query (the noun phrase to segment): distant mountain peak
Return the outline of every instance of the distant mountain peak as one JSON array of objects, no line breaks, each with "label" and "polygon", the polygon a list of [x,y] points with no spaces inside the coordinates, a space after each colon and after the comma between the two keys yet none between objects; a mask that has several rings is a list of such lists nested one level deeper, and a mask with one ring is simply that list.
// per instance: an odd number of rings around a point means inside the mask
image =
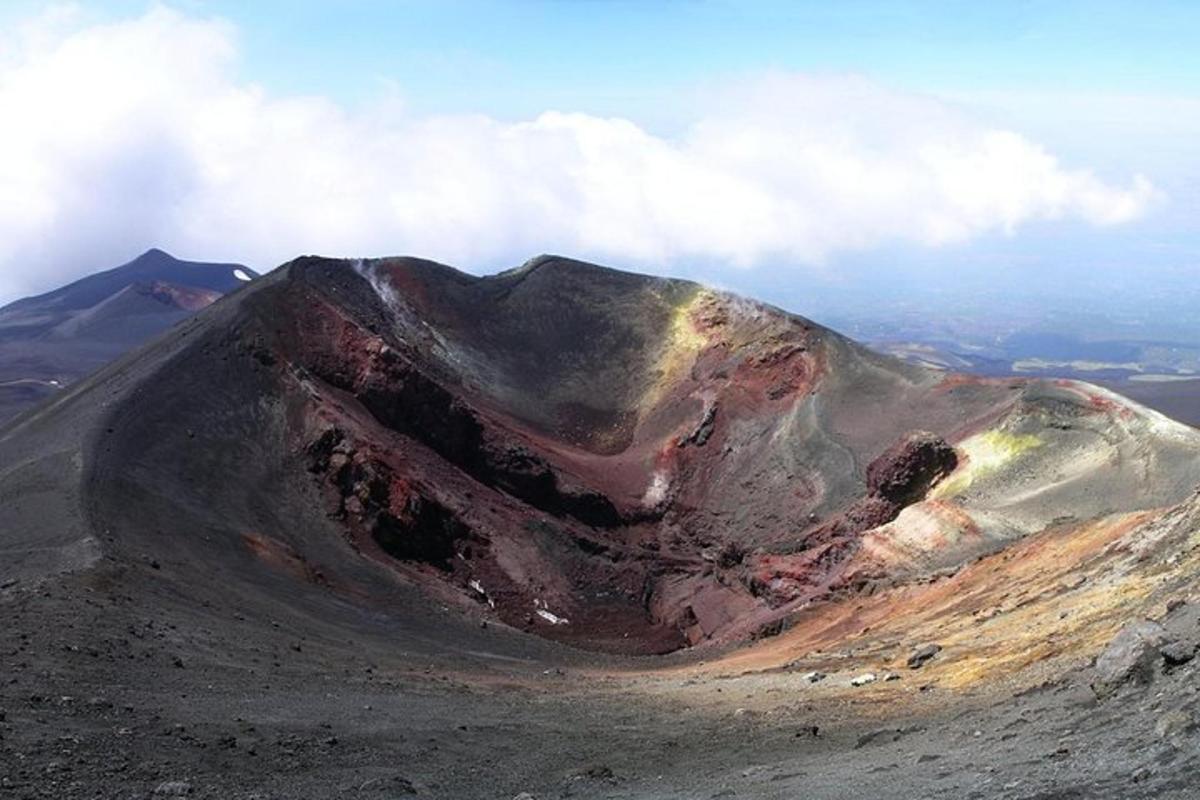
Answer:
[{"label": "distant mountain peak", "polygon": [[[22,391],[0,391],[0,421],[64,383],[69,383],[158,334],[258,276],[256,272],[240,264],[183,261],[155,246],[117,267],[92,274],[37,296],[24,298],[0,308],[0,388],[15,381]],[[27,388],[34,385],[45,388],[35,392]]]},{"label": "distant mountain peak", "polygon": [[148,249],[136,257],[116,268],[118,270],[128,270],[143,274],[150,270],[170,269],[178,265],[188,263],[177,258],[161,248],[153,247]]}]

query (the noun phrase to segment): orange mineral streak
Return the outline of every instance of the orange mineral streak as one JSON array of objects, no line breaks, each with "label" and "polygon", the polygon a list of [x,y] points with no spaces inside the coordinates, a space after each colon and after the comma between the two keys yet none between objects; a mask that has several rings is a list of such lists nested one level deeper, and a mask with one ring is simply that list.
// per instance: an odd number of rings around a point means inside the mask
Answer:
[{"label": "orange mineral streak", "polygon": [[198,311],[210,305],[221,297],[221,293],[211,290],[168,283],[163,281],[154,281],[144,291],[147,295],[164,304],[174,306],[185,311]]},{"label": "orange mineral streak", "polygon": [[295,578],[314,583],[325,584],[326,580],[320,570],[314,568],[289,545],[276,539],[252,531],[242,534],[242,543],[252,555],[274,569],[281,571]]},{"label": "orange mineral streak", "polygon": [[1028,381],[1024,379],[1007,377],[1001,378],[987,377],[964,373],[949,373],[937,385],[937,390],[943,392],[962,387],[983,386],[1006,386],[1019,387]]},{"label": "orange mineral streak", "polygon": [[[949,576],[856,597],[815,603],[795,615],[792,627],[779,636],[686,671],[715,676],[779,669],[835,671],[898,670],[916,676],[904,667],[910,650],[926,642],[938,642],[943,652],[919,672],[920,682],[955,688],[968,687],[986,679],[1016,678],[1032,684],[1041,673],[1025,669],[1063,658],[1076,662],[1092,657],[1150,596],[1154,584],[1144,572],[1128,568],[1121,547],[1110,547],[1162,511],[1149,511],[1116,516],[1077,527],[1049,529],[968,566]],[[883,691],[877,686],[849,690],[857,692]]]}]

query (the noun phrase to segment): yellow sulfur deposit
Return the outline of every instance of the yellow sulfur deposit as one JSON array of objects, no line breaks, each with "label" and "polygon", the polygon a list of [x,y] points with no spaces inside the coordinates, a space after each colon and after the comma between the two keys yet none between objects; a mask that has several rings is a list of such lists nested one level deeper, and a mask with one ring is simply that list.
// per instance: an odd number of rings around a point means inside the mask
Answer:
[{"label": "yellow sulfur deposit", "polygon": [[965,491],[977,480],[997,472],[1026,452],[1042,445],[1042,440],[1034,434],[1017,435],[998,429],[992,429],[968,438],[959,444],[958,449],[962,457],[959,467],[931,493],[931,498],[940,499],[952,497]]},{"label": "yellow sulfur deposit", "polygon": [[696,329],[694,319],[696,314],[704,305],[716,301],[715,293],[703,288],[698,288],[689,298],[673,308],[667,336],[659,356],[656,370],[657,378],[649,387],[643,398],[643,407],[653,406],[662,396],[668,388],[682,378],[700,353],[709,343],[709,338]]}]

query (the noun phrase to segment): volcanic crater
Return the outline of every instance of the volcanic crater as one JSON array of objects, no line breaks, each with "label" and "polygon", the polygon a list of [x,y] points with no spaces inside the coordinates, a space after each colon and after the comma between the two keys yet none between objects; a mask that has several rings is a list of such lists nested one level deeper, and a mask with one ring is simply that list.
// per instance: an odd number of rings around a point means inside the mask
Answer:
[{"label": "volcanic crater", "polygon": [[[1038,690],[1087,665],[1126,621],[1150,615],[1178,628],[1200,564],[1200,433],[1102,389],[1079,382],[974,378],[903,364],[794,314],[685,281],[638,275],[545,255],[516,269],[482,278],[418,258],[351,260],[302,257],[220,299],[164,336],[0,428],[1,599],[15,626],[81,639],[97,661],[43,669],[40,679],[130,693],[129,713],[158,725],[163,698],[193,697],[207,726],[249,712],[243,690],[217,698],[213,686],[261,685],[270,707],[242,738],[275,747],[253,730],[308,730],[307,703],[327,704],[323,718],[363,745],[336,761],[355,771],[388,769],[399,747],[432,796],[496,797],[455,744],[484,714],[525,720],[485,740],[508,754],[495,776],[510,791],[555,759],[604,747],[625,768],[633,796],[687,796],[744,768],[745,714],[776,715],[783,726],[820,711],[831,721],[799,728],[830,766],[814,796],[842,796],[843,777],[853,771],[865,798],[892,785],[884,761],[868,776],[856,767],[863,728],[900,713],[939,726],[982,725],[988,747],[1013,747],[1007,733],[947,710],[946,687],[966,704],[977,685],[1005,686],[1007,708],[1042,703]],[[330,796],[337,772],[296,759],[295,774],[261,773],[287,796]],[[798,759],[795,736],[762,721],[754,757]],[[677,749],[650,764],[622,737],[631,695],[647,742]],[[395,711],[396,736],[345,711],[346,698],[368,698]],[[556,677],[545,718],[504,694]],[[218,794],[229,774],[211,755],[178,752],[168,763],[193,763]],[[456,728],[427,749],[405,731],[421,714]],[[180,652],[160,669],[153,649],[127,664],[158,619],[157,639]],[[112,744],[91,732],[78,735],[106,770]],[[638,782],[676,762],[671,795]],[[293,690],[307,698],[281,722],[278,698]],[[758,786],[763,797],[797,785],[790,773]],[[56,646],[24,632],[16,654]],[[610,796],[606,780],[562,796]],[[1078,720],[1097,715],[1090,691]],[[920,689],[900,677],[920,669]],[[595,720],[576,719],[582,702]]]},{"label": "volcanic crater", "polygon": [[[724,644],[779,633],[794,612],[819,600],[876,589],[973,559],[1052,523],[1177,502],[1200,480],[1195,434],[1080,383],[973,379],[918,369],[871,353],[833,332],[780,310],[682,281],[643,277],[547,255],[495,276],[477,278],[431,262],[408,258],[357,262],[303,258],[245,292],[226,325],[210,325],[137,391],[136,412],[116,425],[138,427],[104,449],[96,475],[161,497],[242,492],[235,507],[262,505],[238,464],[222,463],[201,482],[186,461],[200,439],[231,437],[288,482],[309,483],[348,546],[454,607],[556,640],[613,653],[660,653],[703,644]],[[149,468],[156,453],[172,453],[175,469]],[[199,381],[208,384],[202,402],[186,396]]]}]

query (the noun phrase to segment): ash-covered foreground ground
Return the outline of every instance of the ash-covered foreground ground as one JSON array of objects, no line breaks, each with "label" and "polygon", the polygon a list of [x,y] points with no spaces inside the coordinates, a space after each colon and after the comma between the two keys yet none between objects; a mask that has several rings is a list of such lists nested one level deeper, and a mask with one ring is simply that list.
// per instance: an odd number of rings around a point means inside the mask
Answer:
[{"label": "ash-covered foreground ground", "polygon": [[[445,610],[425,609],[420,625],[403,626],[343,607],[248,608],[216,599],[197,609],[181,603],[165,577],[167,566],[106,567],[90,575],[4,591],[1,783],[8,797],[346,797],[539,798],[891,797],[1066,798],[1195,797],[1200,757],[1194,723],[1199,713],[1196,669],[1189,663],[1105,701],[1096,700],[1087,673],[1056,669],[1030,689],[997,678],[963,691],[941,686],[920,670],[900,670],[901,679],[853,689],[843,686],[856,670],[834,672],[814,685],[798,669],[714,674],[714,664],[663,671],[662,663],[610,663],[510,633],[466,628]],[[1195,644],[1196,609],[1186,607],[1169,616],[1170,627]]]},{"label": "ash-covered foreground ground", "polygon": [[1196,797],[1200,750],[1194,655],[1200,636],[1200,434],[1101,389],[1074,382],[990,381],[927,371],[874,355],[809,321],[704,288],[549,258],[482,280],[411,258],[364,263],[303,259],[227,297],[161,339],[0,429],[0,666],[0,788],[13,797],[781,797]]}]

